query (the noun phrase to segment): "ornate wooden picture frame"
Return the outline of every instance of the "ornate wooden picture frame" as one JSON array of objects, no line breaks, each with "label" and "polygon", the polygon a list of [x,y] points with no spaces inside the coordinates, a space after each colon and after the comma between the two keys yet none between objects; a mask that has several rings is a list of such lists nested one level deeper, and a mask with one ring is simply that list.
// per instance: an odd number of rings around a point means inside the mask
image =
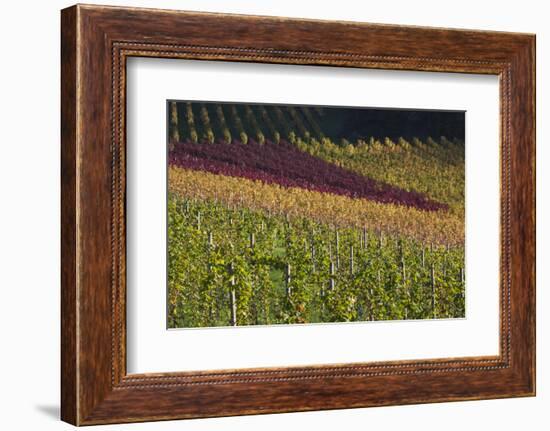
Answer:
[{"label": "ornate wooden picture frame", "polygon": [[[234,15],[78,5],[62,11],[61,43],[62,195],[62,326],[61,419],[79,425],[361,407],[526,396],[535,395],[535,39],[534,35]],[[501,213],[500,284],[500,355],[476,357],[216,371],[128,374],[126,370],[126,234],[125,230],[126,154],[126,59],[136,57],[331,66],[376,69],[472,73],[498,75],[500,84]]]}]

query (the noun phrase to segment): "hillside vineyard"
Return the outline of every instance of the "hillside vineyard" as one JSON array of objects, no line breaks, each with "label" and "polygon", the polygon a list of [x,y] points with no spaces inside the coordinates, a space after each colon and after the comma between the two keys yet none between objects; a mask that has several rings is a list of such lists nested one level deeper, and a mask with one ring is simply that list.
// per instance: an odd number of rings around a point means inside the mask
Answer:
[{"label": "hillside vineyard", "polygon": [[465,152],[464,137],[464,112],[423,111],[301,106],[168,101],[168,327],[173,328],[420,319],[460,318],[465,316],[464,217]]}]

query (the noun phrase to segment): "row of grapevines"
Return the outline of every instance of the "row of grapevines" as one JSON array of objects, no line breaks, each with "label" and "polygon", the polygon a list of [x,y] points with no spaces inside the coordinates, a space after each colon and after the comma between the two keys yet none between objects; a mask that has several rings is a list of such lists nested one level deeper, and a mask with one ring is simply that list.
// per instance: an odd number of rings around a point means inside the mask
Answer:
[{"label": "row of grapevines", "polygon": [[[368,140],[360,139],[353,143],[344,138],[336,142],[333,138],[326,136],[320,125],[322,118],[319,113],[322,109],[304,106],[296,107],[292,106],[264,105],[244,105],[226,104],[216,104],[215,107],[223,136],[217,136],[227,142],[231,142],[226,135],[225,130],[229,130],[223,113],[224,109],[228,111],[237,134],[256,135],[259,141],[263,139],[258,136],[268,136],[277,143],[283,131],[282,136],[294,143],[329,142],[342,146],[350,143],[369,147],[373,150],[392,150],[402,148],[409,149],[411,144],[402,137],[395,142],[391,139],[386,137],[381,141],[373,137]],[[412,137],[414,142],[425,148],[429,146],[437,148],[441,146],[459,151],[463,150],[462,142],[455,140],[448,140],[443,136],[438,143],[429,137],[424,144],[417,138]],[[187,134],[183,131],[174,130],[178,119],[172,114],[176,111],[171,108],[170,126],[172,131],[171,136],[178,136],[183,140],[187,139],[194,141],[190,129]],[[203,104],[199,105],[187,102],[187,116],[192,115],[192,105],[202,110]],[[208,140],[207,131],[210,125],[204,124],[205,133],[199,134],[199,141]],[[243,127],[243,123],[239,115],[240,108],[244,109],[247,127]]]},{"label": "row of grapevines", "polygon": [[259,211],[277,213],[291,217],[308,217],[326,223],[338,224],[345,226],[367,227],[372,230],[379,230],[389,233],[402,235],[422,241],[427,241],[442,244],[464,244],[464,220],[461,216],[448,211],[431,212],[403,205],[382,204],[369,199],[361,199],[330,193],[324,193],[299,187],[282,187],[278,184],[268,184],[262,181],[235,176],[221,175],[201,170],[192,170],[169,166],[169,191],[182,197],[190,197],[207,200],[217,200],[231,206],[238,205]]},{"label": "row of grapevines", "polygon": [[256,212],[246,208],[230,207],[211,201],[198,201],[171,196],[169,202],[169,327],[192,327],[242,325],[440,318],[464,317],[464,247],[429,246],[404,237],[390,236],[366,229],[336,228],[308,219],[296,218],[287,220],[284,216]]},{"label": "row of grapevines", "polygon": [[[464,146],[461,141],[442,137],[436,141],[430,137],[422,141],[417,138],[408,139],[400,138],[395,142],[389,138],[380,140],[373,137],[352,142],[337,143],[323,134],[318,123],[320,117],[316,109],[305,107],[300,108],[276,106],[246,106],[244,118],[247,126],[242,121],[236,105],[227,105],[217,104],[216,108],[217,140],[228,142],[235,136],[239,136],[240,141],[248,142],[248,136],[256,136],[257,140],[263,142],[268,138],[277,143],[283,138],[291,142],[301,150],[339,166],[410,191],[414,190],[423,193],[432,199],[448,204],[456,214],[464,214]],[[199,104],[187,103],[185,107],[186,128],[179,135],[180,139],[195,142],[211,142],[214,128],[211,119],[201,114],[201,128],[196,127],[192,109]],[[174,112],[171,108],[170,124],[172,125]],[[207,132],[200,133],[199,129],[203,129]],[[231,119],[231,128],[227,123]]]}]

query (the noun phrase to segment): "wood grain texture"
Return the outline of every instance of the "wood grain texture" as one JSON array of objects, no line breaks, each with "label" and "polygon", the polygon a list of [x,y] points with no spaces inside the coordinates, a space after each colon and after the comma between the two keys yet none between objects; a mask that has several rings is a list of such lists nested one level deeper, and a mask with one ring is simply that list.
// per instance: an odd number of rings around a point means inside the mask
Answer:
[{"label": "wood grain texture", "polygon": [[72,8],[62,14],[61,31],[61,206],[61,253],[62,257],[61,276],[62,289],[61,294],[61,415],[63,420],[76,424],[78,415],[77,376],[78,372],[77,355],[77,301],[76,258],[77,254],[76,245],[76,215],[77,211],[76,200],[76,97],[77,31],[76,9]]},{"label": "wood grain texture", "polygon": [[[260,17],[78,5],[62,11],[62,419],[76,425],[198,417],[328,409],[533,395],[535,390],[535,210],[534,82],[535,40],[533,35]],[[373,68],[495,74],[501,77],[501,136],[501,345],[499,357],[446,358],[429,360],[301,367],[126,375],[125,340],[125,149],[126,58],[135,56]]]}]

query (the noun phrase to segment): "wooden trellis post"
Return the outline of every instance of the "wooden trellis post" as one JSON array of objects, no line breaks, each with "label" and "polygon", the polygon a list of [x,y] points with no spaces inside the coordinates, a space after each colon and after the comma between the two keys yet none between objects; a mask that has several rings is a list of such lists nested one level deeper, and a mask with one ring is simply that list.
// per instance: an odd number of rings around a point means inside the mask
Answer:
[{"label": "wooden trellis post", "polygon": [[202,212],[198,211],[197,216],[197,229],[200,230],[201,228],[201,213]]},{"label": "wooden trellis post", "polygon": [[253,249],[254,249],[255,245],[255,236],[253,232],[252,233],[251,232],[249,236],[250,248]]},{"label": "wooden trellis post", "polygon": [[350,275],[353,275],[354,273],[354,251],[353,246],[354,245],[350,244]]},{"label": "wooden trellis post", "polygon": [[291,267],[290,263],[287,263],[286,270],[286,291],[287,297],[290,297],[291,295]]},{"label": "wooden trellis post", "polygon": [[331,261],[329,265],[330,281],[329,287],[331,291],[334,290],[335,286],[335,266],[333,262]]},{"label": "wooden trellis post", "polygon": [[314,272],[316,271],[315,260],[315,246],[312,240],[311,247],[311,258],[312,268],[312,272]]},{"label": "wooden trellis post", "polygon": [[212,264],[210,258],[210,254],[214,245],[213,240],[212,232],[208,232],[207,244],[208,252],[209,255],[207,267],[208,267],[208,271],[211,272],[212,270]]},{"label": "wooden trellis post", "polygon": [[230,267],[231,278],[230,281],[231,290],[230,288],[230,305],[231,315],[230,326],[237,326],[237,312],[236,295],[235,288],[236,282],[234,272],[234,266],[231,262]]},{"label": "wooden trellis post", "polygon": [[339,254],[339,234],[338,230],[336,230],[335,235],[335,252],[336,264],[336,268],[338,269],[340,265]]},{"label": "wooden trellis post", "polygon": [[374,308],[373,306],[374,302],[373,300],[374,296],[372,288],[370,289],[369,290],[369,320],[372,321],[374,320]]},{"label": "wooden trellis post", "polygon": [[461,296],[464,301],[465,295],[465,280],[464,269],[462,266],[460,269],[460,282],[462,287],[461,292]]},{"label": "wooden trellis post", "polygon": [[432,262],[431,269],[431,295],[432,293],[431,301],[433,318],[437,318],[436,307],[436,300],[435,293],[436,295],[435,276],[435,272],[434,265]]}]

